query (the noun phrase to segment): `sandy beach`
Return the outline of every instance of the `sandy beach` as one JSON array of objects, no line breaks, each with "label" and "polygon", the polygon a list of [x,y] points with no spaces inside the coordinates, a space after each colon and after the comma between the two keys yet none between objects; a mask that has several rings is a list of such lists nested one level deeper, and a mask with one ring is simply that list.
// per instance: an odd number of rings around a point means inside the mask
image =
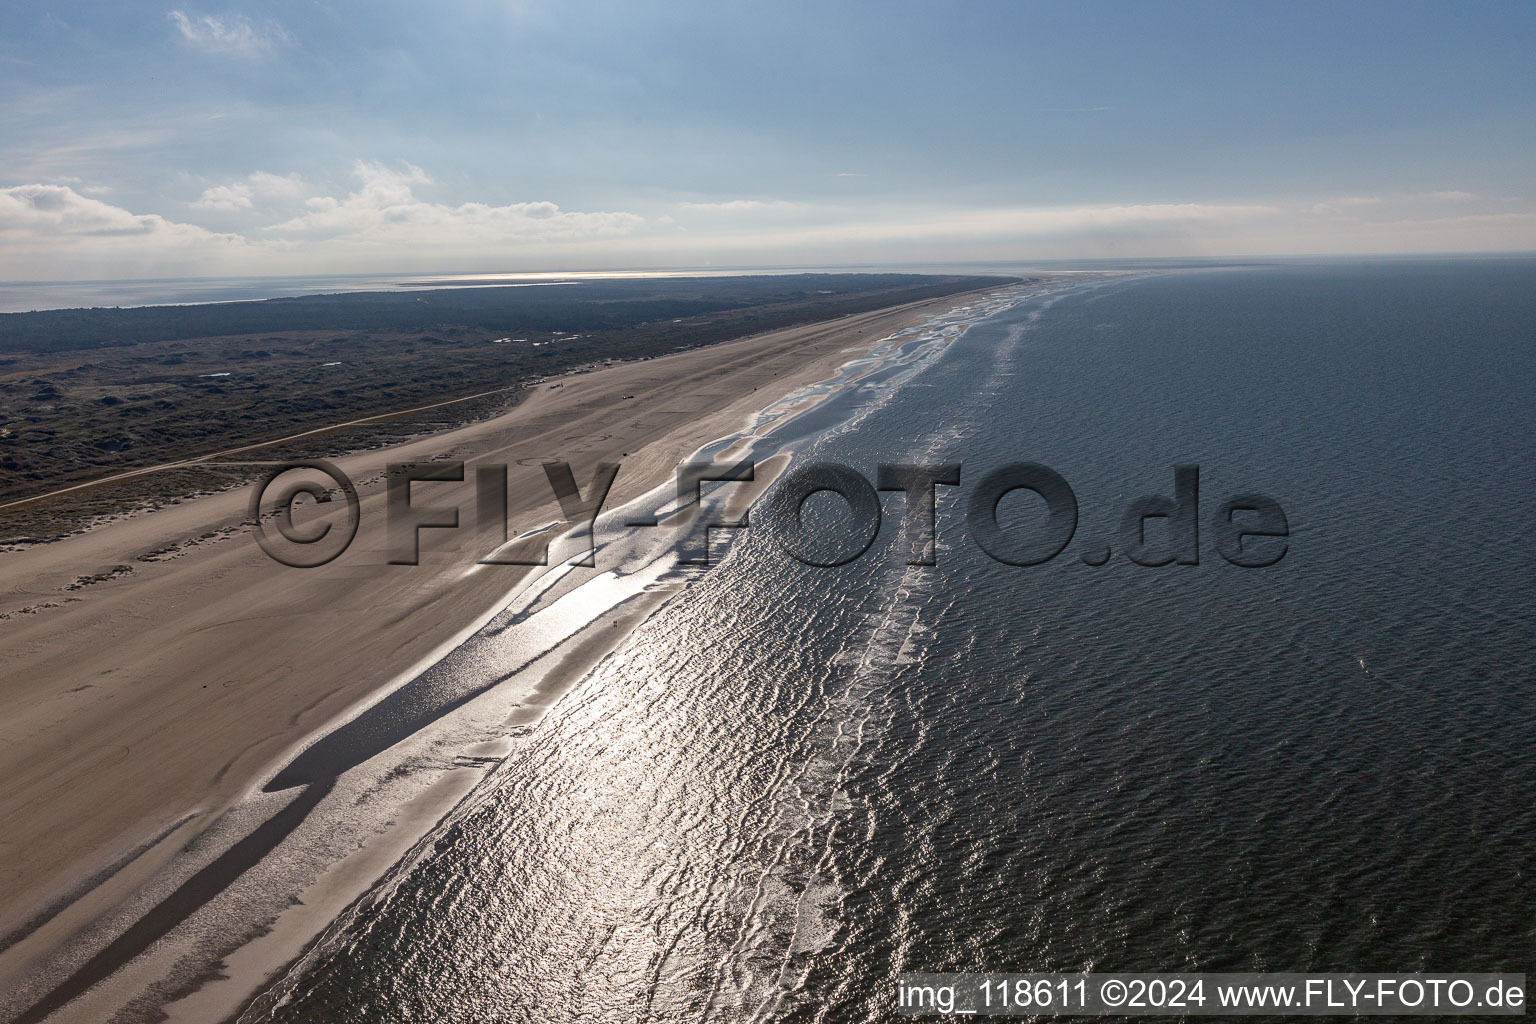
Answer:
[{"label": "sandy beach", "polygon": [[[277,564],[258,549],[244,524],[249,487],[218,493],[126,517],[64,540],[0,555],[4,581],[0,612],[7,656],[0,692],[0,768],[10,782],[0,797],[0,945],[44,947],[110,907],[73,902],[89,891],[97,904],[144,876],[261,781],[301,743],[441,648],[502,597],[521,571],[513,565],[465,573],[483,553],[471,528],[424,538],[420,565],[389,565],[384,526],[384,464],[448,458],[509,465],[513,533],[561,518],[540,463],[553,458],[570,462],[583,489],[599,461],[622,465],[605,507],[611,508],[669,479],[679,460],[784,394],[818,379],[895,331],[969,300],[951,296],[559,378],[499,417],[390,448],[359,453],[334,460],[359,486],[362,522],[356,540],[340,558],[321,568],[302,570]],[[460,524],[474,523],[473,470],[464,484],[432,483],[430,504],[460,503]],[[178,842],[153,844],[173,831]]]}]

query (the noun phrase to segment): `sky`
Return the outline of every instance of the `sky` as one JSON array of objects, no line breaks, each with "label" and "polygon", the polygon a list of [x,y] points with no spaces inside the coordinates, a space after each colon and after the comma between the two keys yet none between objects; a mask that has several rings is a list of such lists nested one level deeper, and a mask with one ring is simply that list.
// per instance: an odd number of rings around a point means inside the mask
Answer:
[{"label": "sky", "polygon": [[0,281],[27,281],[224,275],[463,272],[1354,253],[1536,251],[1536,3],[1125,3],[681,2],[316,0],[294,3],[42,2],[0,7]]}]

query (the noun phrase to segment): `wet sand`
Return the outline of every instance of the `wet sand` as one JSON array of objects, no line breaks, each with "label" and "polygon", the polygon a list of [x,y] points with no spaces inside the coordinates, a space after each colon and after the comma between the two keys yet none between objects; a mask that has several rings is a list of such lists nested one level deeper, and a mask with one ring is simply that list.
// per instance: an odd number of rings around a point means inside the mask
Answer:
[{"label": "wet sand", "polygon": [[[565,458],[584,488],[598,461],[622,464],[606,507],[613,507],[670,477],[678,460],[783,394],[819,378],[893,331],[968,300],[954,296],[577,375],[537,391],[504,416],[396,447],[335,460],[359,485],[363,518],[356,540],[341,558],[317,570],[280,566],[260,552],[243,526],[248,489],[208,496],[122,520],[66,540],[0,556],[5,581],[0,605],[8,661],[0,682],[0,764],[11,783],[0,798],[0,943],[8,948],[53,917],[51,940],[111,908],[83,899],[71,914],[53,915],[87,891],[102,904],[123,887],[94,885],[159,836],[175,835],[135,861],[126,876],[147,874],[244,794],[256,788],[298,743],[400,677],[403,668],[424,662],[505,595],[522,570],[505,565],[464,573],[485,552],[471,529],[424,532],[422,565],[390,565],[384,541],[382,468],[386,462],[456,458],[472,464],[465,484],[430,484],[430,504],[461,503],[461,525],[474,523],[474,463],[508,463],[514,533],[559,519],[541,462]],[[27,944],[28,959],[45,954],[40,932]],[[71,590],[84,577],[109,577]]]}]

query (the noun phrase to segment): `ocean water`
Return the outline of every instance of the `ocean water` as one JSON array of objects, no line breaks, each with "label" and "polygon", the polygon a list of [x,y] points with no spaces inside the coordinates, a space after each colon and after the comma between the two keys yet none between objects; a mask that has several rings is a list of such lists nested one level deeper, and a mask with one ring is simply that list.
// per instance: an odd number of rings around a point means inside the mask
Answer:
[{"label": "ocean water", "polygon": [[[597,531],[599,577],[617,603],[664,588],[670,597],[540,719],[482,786],[243,1017],[248,1021],[876,1021],[890,1018],[897,971],[1528,970],[1536,958],[1536,639],[1531,595],[1536,576],[1536,260],[1459,260],[1194,270],[1102,277],[1022,292],[969,328],[905,342],[821,406],[751,443],[749,454],[845,464],[874,481],[879,463],[960,463],[961,486],[939,488],[935,566],[908,566],[901,494],[887,494],[879,537],[857,561],[831,569],[796,562],[772,538],[759,503],[747,530],[716,531],[710,567],[665,566],[610,523]],[[1069,481],[1080,509],[1073,541],[1042,566],[1007,566],[982,552],[966,522],[966,498],[988,471],[1010,462],[1042,463]],[[1173,495],[1175,465],[1199,465],[1199,564],[1134,565],[1125,554],[1120,517],[1142,495]],[[1217,554],[1212,518],[1227,497],[1259,491],[1283,507],[1290,533],[1284,558],[1267,568],[1236,568]],[[1038,523],[1039,507],[1015,493],[997,511],[1010,531]],[[830,534],[849,526],[824,494],[807,503],[808,520]],[[504,639],[530,623],[527,609],[497,626]],[[483,645],[454,672],[501,649]]]}]

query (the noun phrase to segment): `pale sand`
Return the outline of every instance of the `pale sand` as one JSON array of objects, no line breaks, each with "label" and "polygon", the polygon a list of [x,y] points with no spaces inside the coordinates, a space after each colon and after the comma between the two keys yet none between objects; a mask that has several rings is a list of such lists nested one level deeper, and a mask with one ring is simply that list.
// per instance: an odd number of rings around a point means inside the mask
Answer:
[{"label": "pale sand", "polygon": [[[561,378],[561,389],[539,388],[501,417],[386,449],[336,459],[362,493],[362,525],[344,556],[321,569],[291,569],[267,559],[242,525],[249,488],[211,495],[125,519],[64,541],[0,555],[0,609],[5,658],[0,685],[0,908],[0,936],[9,936],[190,814],[176,838],[189,837],[261,779],[300,742],[431,654],[501,599],[521,570],[511,566],[464,573],[484,551],[474,541],[473,465],[508,463],[513,533],[560,518],[540,462],[564,458],[584,488],[597,461],[623,464],[605,508],[615,507],[671,476],[678,461],[784,394],[822,378],[890,333],[968,301],[952,296]],[[424,531],[421,566],[386,564],[382,475],[385,462],[459,458],[471,464],[465,484],[431,484],[419,504],[461,504],[461,531]],[[67,585],[123,564],[134,573],[67,592]],[[215,533],[169,560],[138,561],[142,555]]]}]

